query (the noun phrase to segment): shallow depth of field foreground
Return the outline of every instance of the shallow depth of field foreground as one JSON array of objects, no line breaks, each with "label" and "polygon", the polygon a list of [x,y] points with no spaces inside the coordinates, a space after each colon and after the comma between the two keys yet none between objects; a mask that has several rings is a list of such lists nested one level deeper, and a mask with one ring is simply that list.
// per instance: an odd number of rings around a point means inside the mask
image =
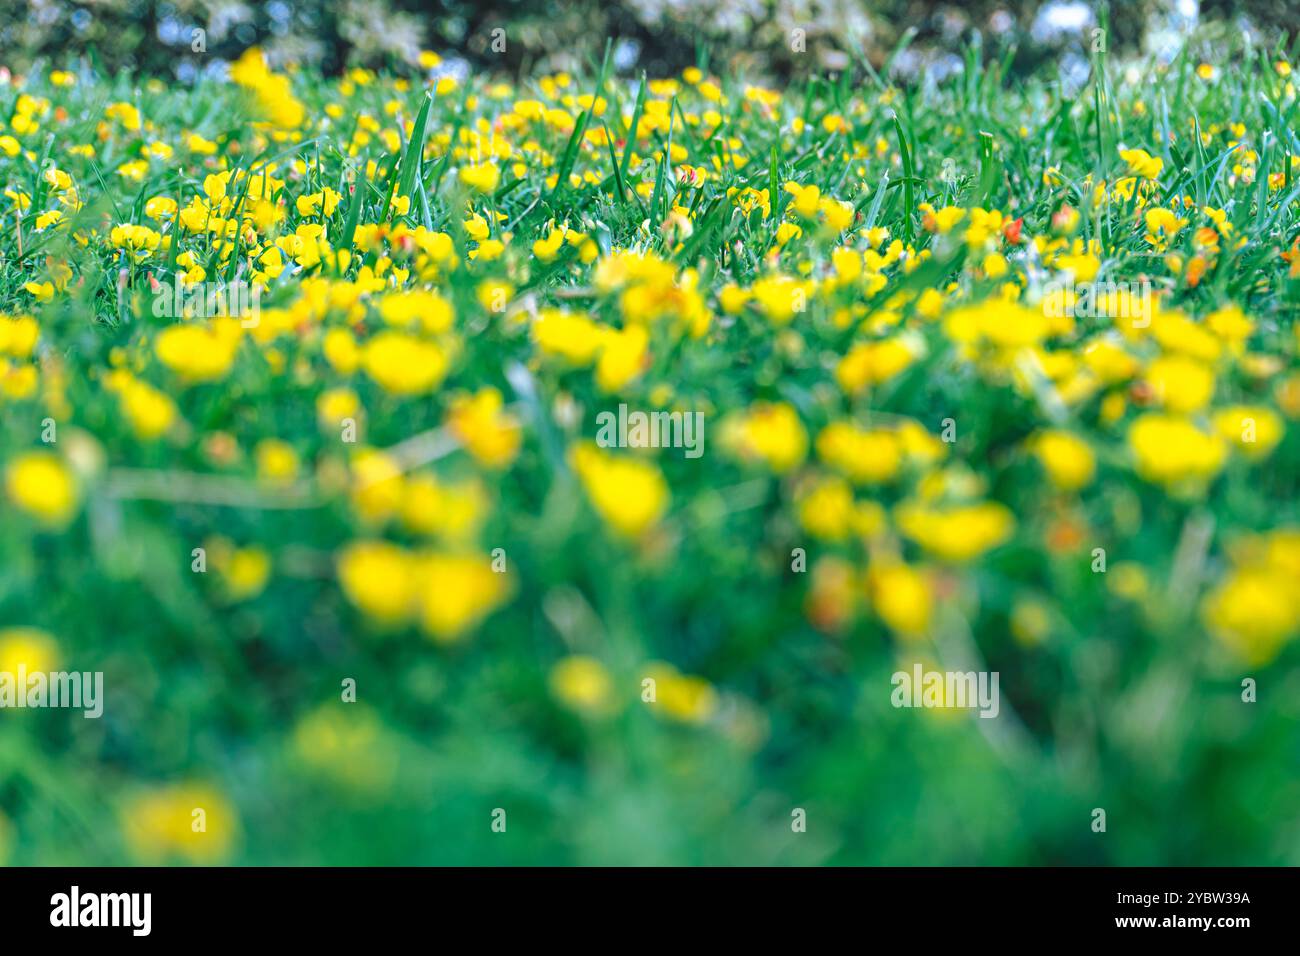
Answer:
[{"label": "shallow depth of field foreground", "polygon": [[433,52],[397,72],[276,67],[257,48],[190,87],[59,62],[4,76],[0,99],[0,859],[13,863],[629,864],[1300,864],[1300,335],[1300,146],[1293,50],[1191,46],[1168,65],[1096,53],[1076,90],[1049,69],[1021,77],[974,49],[948,78],[891,81],[865,63],[784,86],[709,65],[647,80],[598,56],[588,70],[508,81],[489,73],[449,76]]}]

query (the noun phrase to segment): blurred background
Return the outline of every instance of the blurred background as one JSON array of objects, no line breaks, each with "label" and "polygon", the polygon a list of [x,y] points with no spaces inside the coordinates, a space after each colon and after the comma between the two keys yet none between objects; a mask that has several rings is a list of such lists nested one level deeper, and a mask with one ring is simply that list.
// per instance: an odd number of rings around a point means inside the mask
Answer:
[{"label": "blurred background", "polygon": [[[1171,54],[1195,26],[1205,44],[1231,33],[1294,37],[1299,20],[1294,0],[1114,0],[1109,5],[1068,0],[964,0],[960,4],[921,0],[434,0],[249,0],[95,0],[0,0],[0,61],[12,71],[24,71],[45,57],[64,63],[81,54],[109,70],[131,69],[187,81],[203,69],[218,70],[250,45],[262,45],[276,63],[292,62],[334,73],[354,64],[373,67],[399,60],[414,62],[421,48],[451,55],[449,69],[483,66],[514,73],[577,68],[600,55],[606,37],[613,37],[619,67],[666,75],[698,62],[703,53],[745,72],[781,75],[813,69],[842,69],[858,48],[880,66],[909,29],[917,35],[896,67],[903,72],[952,69],[961,63],[954,54],[977,33],[992,51],[1014,42],[1018,68],[1031,69],[1044,59],[1090,46],[1099,21],[1109,16],[1109,42],[1119,48]],[[505,29],[505,51],[491,49],[495,29]],[[792,51],[794,30],[803,30],[805,53]],[[196,30],[202,30],[203,52],[194,52]]]}]

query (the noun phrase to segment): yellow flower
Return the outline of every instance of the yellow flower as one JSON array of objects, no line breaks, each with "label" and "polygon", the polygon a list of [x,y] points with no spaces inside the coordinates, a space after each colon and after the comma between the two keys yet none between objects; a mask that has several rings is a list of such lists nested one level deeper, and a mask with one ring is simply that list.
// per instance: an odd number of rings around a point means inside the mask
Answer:
[{"label": "yellow flower", "polygon": [[998,348],[1017,349],[1037,345],[1052,333],[1051,320],[1039,310],[1027,308],[1017,303],[996,298],[978,304],[955,309],[944,319],[944,332],[953,342],[977,344],[984,343]]},{"label": "yellow flower", "polygon": [[160,361],[187,383],[209,382],[223,378],[229,371],[234,361],[239,342],[238,338],[197,325],[184,324],[170,326],[158,334],[154,344],[155,352]]},{"label": "yellow flower", "polygon": [[1252,406],[1238,405],[1218,410],[1213,416],[1212,421],[1215,431],[1225,439],[1235,444],[1248,459],[1257,460],[1267,457],[1281,440],[1285,429],[1281,419],[1273,410],[1263,406]]},{"label": "yellow flower", "polygon": [[924,573],[906,564],[895,562],[872,563],[867,576],[867,586],[875,611],[888,626],[901,637],[915,639],[924,635],[929,627],[934,601],[934,594],[928,578]]},{"label": "yellow flower", "polygon": [[933,507],[907,501],[895,508],[895,521],[901,532],[929,552],[945,560],[956,562],[968,561],[999,545],[1008,539],[1014,530],[1015,521],[1011,512],[999,503],[991,502],[945,507]]},{"label": "yellow flower", "polygon": [[291,84],[288,78],[274,73],[269,69],[265,57],[257,47],[249,47],[230,69],[230,77],[239,85],[250,91],[261,115],[271,125],[283,130],[292,130],[302,125],[306,115],[306,110],[302,103],[293,96]]},{"label": "yellow flower", "polygon": [[30,356],[36,345],[40,332],[38,324],[30,315],[19,315],[11,318],[0,316],[0,355],[8,354],[17,358],[25,358]]},{"label": "yellow flower", "polygon": [[360,449],[354,457],[351,464],[354,482],[351,497],[353,507],[360,518],[367,523],[382,522],[395,513],[400,506],[404,491],[403,474],[397,462],[382,452],[372,449]]},{"label": "yellow flower", "polygon": [[808,436],[796,410],[788,404],[759,402],[744,412],[734,414],[723,422],[721,442],[731,453],[744,460],[759,460],[777,474],[785,473],[800,464],[807,454]]},{"label": "yellow flower", "polygon": [[404,622],[412,613],[415,594],[415,583],[412,558],[402,549],[389,543],[377,541],[359,541],[348,545],[340,554],[338,560],[338,577],[343,593],[351,603],[366,615],[380,624],[389,625]]},{"label": "yellow flower", "polygon": [[887,482],[896,475],[902,463],[903,451],[898,438],[891,432],[879,429],[863,429],[850,422],[833,422],[820,432],[816,440],[817,454],[822,460],[857,484]]},{"label": "yellow flower", "polygon": [[476,298],[483,309],[493,314],[500,314],[504,312],[509,304],[515,290],[511,284],[503,281],[488,279],[479,284],[476,290]]},{"label": "yellow flower", "polygon": [[15,673],[21,668],[29,672],[48,672],[57,669],[60,659],[57,642],[52,635],[45,631],[34,627],[19,626],[0,629],[0,672]]},{"label": "yellow flower", "polygon": [[658,521],[667,508],[670,496],[667,484],[658,468],[652,464],[635,458],[617,456],[604,452],[592,444],[582,444],[573,450],[571,460],[591,503],[599,515],[620,534],[630,537],[640,536]]},{"label": "yellow flower", "polygon": [[793,212],[806,219],[815,219],[821,199],[821,192],[819,187],[815,185],[803,186],[794,182],[786,182],[783,189],[793,197],[790,207]]},{"label": "yellow flower", "polygon": [[418,322],[425,331],[431,334],[441,334],[451,328],[454,320],[454,311],[451,303],[437,293],[429,290],[413,290],[415,291],[389,293],[380,300],[379,307],[380,314],[386,324],[404,329]]},{"label": "yellow flower", "polygon": [[497,389],[488,386],[472,396],[459,396],[452,401],[448,414],[449,427],[463,445],[478,462],[489,468],[498,469],[507,467],[517,455],[521,440],[521,430],[518,420],[503,410],[503,397]]},{"label": "yellow flower", "polygon": [[79,495],[74,477],[62,460],[53,454],[43,451],[32,451],[21,454],[10,463],[5,472],[5,482],[7,495],[13,504],[37,518],[43,524],[55,528],[66,526],[77,510]]},{"label": "yellow flower", "polygon": [[643,325],[632,325],[620,330],[608,332],[597,365],[595,378],[599,388],[606,393],[620,390],[644,371],[650,360],[648,349],[649,334]]},{"label": "yellow flower", "polygon": [[416,475],[405,482],[401,507],[401,520],[404,527],[417,534],[438,535],[448,542],[466,543],[476,535],[489,510],[488,494],[477,478],[444,485],[430,475]]},{"label": "yellow flower", "polygon": [[538,347],[545,354],[560,356],[577,365],[585,365],[593,361],[607,340],[612,330],[585,317],[574,315],[559,309],[543,309],[532,326],[532,336]]},{"label": "yellow flower", "polygon": [[834,541],[846,538],[852,530],[854,514],[854,502],[852,488],[844,479],[834,476],[818,481],[800,495],[797,507],[800,523],[806,531],[818,538]]},{"label": "yellow flower", "polygon": [[117,248],[130,253],[135,261],[139,262],[148,257],[160,246],[161,235],[149,227],[131,224],[123,224],[114,227],[110,233],[110,241]]},{"label": "yellow flower", "polygon": [[151,864],[163,863],[176,859],[198,865],[219,863],[228,856],[236,841],[238,824],[234,808],[218,790],[202,784],[182,783],[157,788],[129,799],[120,812],[127,845],[138,859]]},{"label": "yellow flower", "polygon": [[482,242],[488,239],[491,234],[487,220],[481,215],[476,213],[467,217],[463,222],[463,226],[468,237],[477,242]]},{"label": "yellow flower", "polygon": [[746,217],[755,209],[761,209],[764,218],[770,216],[769,190],[765,189],[760,191],[749,187],[742,188],[732,187],[727,190],[727,197],[737,206]]},{"label": "yellow flower", "polygon": [[698,724],[706,723],[718,710],[718,694],[706,680],[697,676],[680,674],[676,669],[667,664],[655,663],[647,668],[646,677],[654,681],[656,711],[674,720],[685,723]]},{"label": "yellow flower", "polygon": [[1245,315],[1241,309],[1234,305],[1228,305],[1208,315],[1205,319],[1205,325],[1221,338],[1232,343],[1242,343],[1254,333],[1255,323]]},{"label": "yellow flower", "polygon": [[495,190],[500,180],[500,171],[497,164],[490,162],[462,166],[458,174],[460,182],[472,189],[482,193],[488,193]]},{"label": "yellow flower", "polygon": [[782,248],[792,240],[802,236],[802,229],[796,224],[792,222],[781,222],[777,229],[775,239],[776,248]]},{"label": "yellow flower", "polygon": [[346,329],[335,327],[326,332],[322,340],[322,351],[326,359],[335,370],[344,375],[349,375],[356,370],[361,360],[361,350],[351,332]]},{"label": "yellow flower", "polygon": [[318,421],[322,429],[332,432],[338,431],[343,420],[350,418],[356,420],[361,410],[360,400],[354,390],[344,387],[339,387],[322,392],[315,403]]},{"label": "yellow flower", "polygon": [[1049,478],[1056,487],[1065,491],[1074,491],[1086,485],[1092,480],[1095,470],[1095,458],[1089,446],[1081,439],[1071,433],[1057,430],[1049,430],[1038,433],[1029,443],[1029,448],[1045,469]]},{"label": "yellow flower", "polygon": [[154,220],[168,219],[174,216],[177,210],[177,204],[174,199],[164,196],[156,196],[146,202],[144,209],[146,215]]},{"label": "yellow flower", "polygon": [[1136,471],[1146,480],[1172,486],[1183,481],[1199,482],[1212,478],[1222,466],[1225,454],[1223,442],[1218,436],[1205,433],[1185,418],[1153,413],[1140,416],[1129,428],[1128,440],[1136,459]]},{"label": "yellow flower", "polygon": [[264,590],[271,572],[271,559],[265,550],[259,547],[235,548],[218,565],[226,590],[226,595],[233,601],[243,601],[255,597]]},{"label": "yellow flower", "polygon": [[363,362],[367,374],[389,393],[400,395],[414,395],[429,392],[439,384],[447,371],[449,362],[444,350],[436,344],[400,332],[384,331],[374,336],[364,347]]},{"label": "yellow flower", "polygon": [[1041,601],[1031,598],[1019,598],[1012,609],[1009,622],[1012,635],[1022,646],[1033,647],[1041,644],[1049,635],[1052,622],[1049,608]]},{"label": "yellow flower", "polygon": [[169,396],[147,384],[122,373],[123,377],[107,387],[117,391],[122,409],[131,424],[136,435],[143,440],[152,440],[166,433],[178,416],[175,404]]},{"label": "yellow flower", "polygon": [[898,375],[915,361],[915,356],[910,348],[899,339],[893,338],[877,342],[861,343],[852,347],[836,367],[835,375],[837,381],[845,392],[854,394],[869,386],[883,383]]},{"label": "yellow flower", "polygon": [[573,655],[560,661],[552,668],[549,679],[550,688],[557,700],[565,706],[578,712],[593,715],[608,713],[614,703],[613,682],[607,669],[596,659],[583,655]]},{"label": "yellow flower", "polygon": [[356,791],[369,794],[381,793],[390,785],[396,766],[396,755],[380,718],[365,703],[337,701],[320,705],[302,716],[293,729],[292,736],[294,754],[312,771],[335,783]]},{"label": "yellow flower", "polygon": [[509,591],[507,575],[492,570],[490,558],[482,555],[434,553],[418,557],[416,563],[416,584],[420,623],[425,633],[440,643],[454,641],[473,628],[506,601]]},{"label": "yellow flower", "polygon": [[1146,571],[1140,564],[1133,562],[1119,562],[1112,566],[1106,577],[1108,589],[1114,594],[1129,601],[1141,601],[1149,593],[1150,583]]},{"label": "yellow flower", "polygon": [[1157,358],[1148,368],[1146,378],[1153,388],[1157,399],[1171,412],[1184,413],[1193,413],[1205,407],[1213,395],[1215,383],[1213,372],[1201,362],[1179,355]]},{"label": "yellow flower", "polygon": [[299,467],[298,457],[292,446],[283,440],[267,438],[259,442],[255,450],[255,457],[258,475],[264,481],[271,484],[284,484],[291,483],[298,473]]},{"label": "yellow flower", "polygon": [[810,283],[787,276],[774,275],[763,278],[754,283],[751,291],[754,298],[767,318],[775,324],[786,324],[796,314],[805,311],[811,288]]},{"label": "yellow flower", "polygon": [[44,303],[52,301],[54,294],[54,285],[50,282],[39,283],[35,282],[26,282],[22,288],[36,298],[37,302]]},{"label": "yellow flower", "polygon": [[1163,167],[1163,159],[1152,156],[1142,149],[1120,150],[1120,155],[1127,165],[1131,175],[1137,177],[1149,180],[1155,180],[1159,175]]},{"label": "yellow flower", "polygon": [[320,192],[298,196],[295,202],[296,209],[299,215],[304,217],[315,216],[328,217],[332,216],[341,199],[341,194],[331,188],[326,188]]},{"label": "yellow flower", "polygon": [[532,250],[534,257],[543,263],[549,263],[555,259],[564,240],[564,231],[560,229],[552,229],[551,233],[545,238],[535,241],[532,246]]},{"label": "yellow flower", "polygon": [[1234,570],[1204,601],[1202,611],[1207,626],[1230,649],[1250,665],[1264,665],[1274,659],[1285,642],[1294,636],[1300,625],[1300,600],[1297,596],[1295,577],[1268,566],[1252,566]]},{"label": "yellow flower", "polygon": [[116,102],[108,106],[105,110],[105,117],[110,120],[114,119],[119,120],[126,129],[134,131],[141,129],[141,119],[139,111],[132,104],[125,102]]},{"label": "yellow flower", "polygon": [[1146,241],[1159,251],[1163,251],[1182,228],[1187,225],[1188,220],[1177,217],[1171,210],[1161,207],[1147,210],[1144,217],[1147,228]]},{"label": "yellow flower", "polygon": [[1106,385],[1114,385],[1132,378],[1139,370],[1139,361],[1118,345],[1102,338],[1088,344],[1083,351],[1083,360],[1090,372]]}]

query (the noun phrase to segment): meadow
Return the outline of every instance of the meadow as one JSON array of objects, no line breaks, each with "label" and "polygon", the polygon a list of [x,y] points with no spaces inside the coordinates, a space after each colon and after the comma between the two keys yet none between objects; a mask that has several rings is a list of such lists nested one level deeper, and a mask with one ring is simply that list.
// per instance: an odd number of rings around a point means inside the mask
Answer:
[{"label": "meadow", "polygon": [[[434,51],[399,72],[272,68],[257,48],[190,87],[59,63],[7,78],[0,96],[0,671],[102,673],[102,715],[0,702],[0,860],[15,864],[1300,864],[1300,326],[1300,153],[1293,51],[1281,46],[1198,52],[1193,44],[1170,64],[1093,55],[1087,82],[1072,89],[1050,70],[1020,77],[973,47],[954,76],[897,83],[867,61],[783,86],[700,64],[675,77],[620,75],[607,56],[582,74],[450,76]],[[899,706],[893,674],[996,673],[997,716],[954,705]],[[598,439],[623,408],[700,423],[699,448]]]}]

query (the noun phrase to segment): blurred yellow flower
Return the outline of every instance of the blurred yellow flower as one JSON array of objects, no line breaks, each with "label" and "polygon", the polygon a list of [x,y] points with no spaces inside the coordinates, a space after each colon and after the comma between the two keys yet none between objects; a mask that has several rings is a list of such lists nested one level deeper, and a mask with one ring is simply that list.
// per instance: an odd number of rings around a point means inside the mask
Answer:
[{"label": "blurred yellow flower", "polygon": [[458,174],[459,181],[473,190],[482,193],[487,193],[495,190],[500,180],[500,172],[498,166],[490,161],[461,167]]},{"label": "blurred yellow flower", "polygon": [[409,554],[398,546],[379,541],[359,541],[348,545],[338,556],[338,576],[342,592],[353,605],[378,623],[388,625],[399,623],[407,619],[412,612],[416,586],[413,562]]},{"label": "blurred yellow flower", "polygon": [[902,447],[894,432],[878,429],[863,429],[850,422],[833,422],[820,432],[816,440],[817,454],[821,460],[857,484],[888,482],[894,478],[902,464]]},{"label": "blurred yellow flower", "polygon": [[571,461],[595,510],[618,533],[630,537],[640,536],[658,521],[667,508],[670,496],[667,484],[658,468],[651,463],[635,458],[610,454],[591,444],[581,444],[571,452]]},{"label": "blurred yellow flower", "polygon": [[224,580],[228,596],[235,601],[247,600],[260,594],[264,589],[269,579],[271,568],[271,559],[267,552],[259,546],[233,549],[226,562],[217,566]]},{"label": "blurred yellow flower", "polygon": [[289,484],[297,477],[299,470],[299,459],[292,446],[283,440],[268,437],[257,444],[254,453],[259,478],[268,484],[277,485]]},{"label": "blurred yellow flower", "polygon": [[1268,566],[1237,568],[1204,600],[1203,613],[1206,624],[1227,647],[1250,665],[1268,664],[1300,627],[1300,598],[1297,594],[1295,577]]},{"label": "blurred yellow flower", "polygon": [[134,856],[142,862],[156,864],[175,861],[204,865],[220,863],[229,856],[238,838],[238,825],[235,809],[221,792],[206,784],[188,782],[158,787],[128,799],[121,810],[122,825],[127,844]]},{"label": "blurred yellow flower", "polygon": [[854,514],[854,502],[852,488],[843,478],[832,476],[818,481],[802,492],[798,499],[798,513],[800,522],[804,529],[816,537],[826,540],[843,540],[851,533]]},{"label": "blurred yellow flower", "polygon": [[0,672],[15,673],[22,667],[28,672],[48,672],[57,669],[60,659],[59,649],[55,638],[46,631],[33,627],[19,626],[0,629]]},{"label": "blurred yellow flower", "polygon": [[861,343],[852,347],[836,367],[835,376],[842,389],[851,394],[861,391],[869,386],[883,383],[898,375],[915,361],[913,351],[903,342],[897,338],[869,343]]},{"label": "blurred yellow flower", "polygon": [[366,373],[388,392],[397,395],[413,395],[426,393],[436,387],[446,373],[449,363],[445,351],[436,344],[396,331],[384,331],[374,336],[365,346],[363,360]]},{"label": "blurred yellow flower", "polygon": [[1213,372],[1202,363],[1183,356],[1173,356],[1156,359],[1147,369],[1146,377],[1154,390],[1157,400],[1172,412],[1188,414],[1198,411],[1206,406],[1213,394],[1215,385]]},{"label": "blurred yellow flower", "polygon": [[401,507],[401,520],[404,527],[417,534],[438,535],[450,542],[466,542],[473,538],[488,514],[489,502],[481,482],[475,479],[452,483],[443,483],[428,475],[416,475],[405,482]]},{"label": "blurred yellow flower", "polygon": [[675,721],[694,724],[703,724],[713,717],[719,706],[718,694],[704,678],[679,673],[676,668],[664,663],[655,663],[647,666],[644,677],[654,681],[654,709]]},{"label": "blurred yellow flower", "polygon": [[951,506],[930,506],[906,501],[895,508],[895,522],[903,534],[937,557],[954,562],[968,561],[1005,542],[1014,531],[1015,520],[1009,509],[996,502]]},{"label": "blurred yellow flower", "polygon": [[503,410],[503,397],[497,388],[487,387],[471,396],[461,395],[452,400],[448,414],[448,425],[462,444],[478,462],[488,468],[499,469],[507,467],[514,461],[521,443],[521,427],[517,419]]},{"label": "blurred yellow flower", "polygon": [[1247,459],[1256,460],[1268,457],[1283,437],[1284,427],[1280,416],[1268,407],[1237,405],[1217,410],[1211,418],[1215,431],[1226,440],[1234,444]]},{"label": "blurred yellow flower", "polygon": [[351,503],[358,516],[366,523],[381,523],[393,515],[401,505],[404,486],[404,476],[398,464],[392,457],[376,449],[362,448],[354,455],[351,464],[352,476]]},{"label": "blurred yellow flower", "polygon": [[355,701],[346,703],[341,700],[320,705],[302,716],[292,730],[293,753],[316,774],[358,793],[381,794],[390,786],[397,766],[397,756],[392,742],[381,720],[369,706]]},{"label": "blurred yellow flower", "polygon": [[1128,441],[1135,456],[1137,473],[1144,479],[1169,486],[1185,481],[1200,482],[1214,477],[1222,466],[1225,454],[1222,438],[1202,431],[1186,418],[1155,413],[1148,413],[1138,418],[1129,428]]},{"label": "blurred yellow flower", "polygon": [[493,570],[490,557],[473,554],[430,553],[418,556],[415,568],[415,585],[421,626],[428,635],[440,643],[454,641],[473,628],[505,602],[510,592],[507,574]]},{"label": "blurred yellow flower", "polygon": [[898,635],[906,639],[916,639],[924,636],[929,627],[934,601],[933,589],[926,574],[912,566],[896,561],[872,562],[867,574],[867,587],[875,612]]},{"label": "blurred yellow flower", "polygon": [[238,346],[238,339],[198,325],[172,325],[159,333],[154,343],[154,350],[160,361],[187,383],[211,382],[225,377],[233,364]]},{"label": "blurred yellow flower", "polygon": [[1095,457],[1086,442],[1073,434],[1058,430],[1045,430],[1030,439],[1029,448],[1042,465],[1054,485],[1064,491],[1074,491],[1086,485],[1092,480],[1095,470]]},{"label": "blurred yellow flower", "polygon": [[583,655],[574,655],[565,658],[555,664],[550,673],[549,682],[552,693],[561,704],[577,712],[595,716],[607,713],[613,708],[614,700],[613,681],[607,669],[597,659]]},{"label": "blurred yellow flower", "polygon": [[785,473],[804,461],[808,447],[808,436],[797,412],[790,404],[758,402],[745,411],[736,413],[724,420],[720,442],[735,456],[745,460],[758,460],[777,474]]},{"label": "blurred yellow flower", "polygon": [[14,505],[32,515],[45,525],[56,528],[66,525],[76,512],[79,502],[79,492],[73,475],[61,459],[52,453],[43,451],[29,451],[21,454],[11,461],[5,471],[5,484],[7,496]]}]

